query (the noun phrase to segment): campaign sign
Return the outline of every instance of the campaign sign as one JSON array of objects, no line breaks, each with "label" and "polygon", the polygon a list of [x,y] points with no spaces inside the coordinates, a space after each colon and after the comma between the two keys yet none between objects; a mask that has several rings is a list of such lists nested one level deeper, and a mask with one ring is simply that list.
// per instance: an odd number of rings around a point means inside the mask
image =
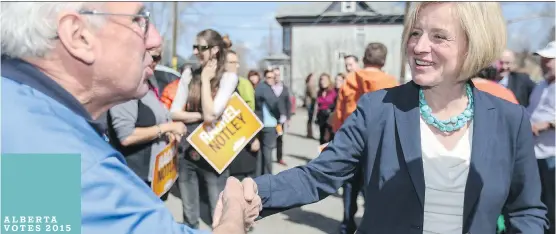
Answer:
[{"label": "campaign sign", "polygon": [[159,197],[165,194],[172,186],[178,178],[178,161],[177,152],[176,141],[172,141],[156,156],[153,169],[153,177],[151,187],[154,193]]},{"label": "campaign sign", "polygon": [[276,131],[278,136],[282,136],[283,134],[283,129],[282,124],[278,124],[276,127]]},{"label": "campaign sign", "polygon": [[202,124],[197,128],[188,136],[187,140],[195,149],[220,175],[239,153],[263,127],[262,123],[241,97],[235,92],[231,97],[226,107],[219,120],[213,124]]}]

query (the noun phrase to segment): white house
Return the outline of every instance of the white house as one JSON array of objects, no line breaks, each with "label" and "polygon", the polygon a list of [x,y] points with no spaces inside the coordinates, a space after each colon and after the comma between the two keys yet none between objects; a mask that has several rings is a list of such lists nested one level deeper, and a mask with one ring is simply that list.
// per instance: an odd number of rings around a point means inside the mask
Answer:
[{"label": "white house", "polygon": [[299,96],[303,96],[305,87],[304,80],[309,73],[320,74],[324,72],[329,73],[334,77],[338,72],[345,72],[343,56],[350,54],[356,55],[361,61],[366,45],[371,42],[380,42],[386,45],[388,49],[388,55],[384,71],[398,78],[401,72],[401,44],[404,15],[404,4],[395,2],[311,2],[303,4],[286,5],[278,9],[275,19],[281,24],[283,31],[283,52],[290,57],[291,67],[289,74],[293,83],[291,86],[294,93]]}]

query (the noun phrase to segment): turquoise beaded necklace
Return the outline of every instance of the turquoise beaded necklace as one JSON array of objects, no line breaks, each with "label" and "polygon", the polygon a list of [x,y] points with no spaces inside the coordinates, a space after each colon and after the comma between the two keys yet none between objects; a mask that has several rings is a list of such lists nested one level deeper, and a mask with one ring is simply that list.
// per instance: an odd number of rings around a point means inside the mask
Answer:
[{"label": "turquoise beaded necklace", "polygon": [[462,113],[457,116],[452,117],[448,120],[440,120],[433,116],[431,112],[432,111],[425,99],[424,94],[422,89],[419,89],[419,101],[420,113],[422,117],[426,123],[433,126],[443,132],[451,132],[456,131],[460,129],[465,126],[467,122],[473,119],[474,114],[473,105],[474,107],[473,95],[471,87],[468,83],[465,86],[466,93],[469,100],[466,109]]}]

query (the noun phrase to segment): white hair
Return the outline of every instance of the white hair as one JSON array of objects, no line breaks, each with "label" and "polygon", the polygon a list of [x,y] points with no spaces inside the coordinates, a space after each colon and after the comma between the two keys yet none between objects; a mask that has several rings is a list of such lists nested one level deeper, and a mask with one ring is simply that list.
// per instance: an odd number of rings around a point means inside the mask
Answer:
[{"label": "white hair", "polygon": [[85,7],[89,3],[83,2],[1,2],[0,21],[0,33],[2,54],[11,57],[19,58],[28,57],[35,57],[39,58],[43,57],[51,51],[55,47],[58,23],[58,14],[63,11],[73,11],[77,12]]}]

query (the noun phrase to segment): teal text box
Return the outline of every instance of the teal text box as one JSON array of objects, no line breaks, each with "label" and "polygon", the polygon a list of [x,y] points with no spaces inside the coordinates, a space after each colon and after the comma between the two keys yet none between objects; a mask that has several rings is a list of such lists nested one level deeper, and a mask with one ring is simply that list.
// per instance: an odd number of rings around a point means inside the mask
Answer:
[{"label": "teal text box", "polygon": [[1,154],[1,211],[2,227],[0,233],[55,233],[76,234],[81,232],[81,170],[80,155],[76,154]]}]

